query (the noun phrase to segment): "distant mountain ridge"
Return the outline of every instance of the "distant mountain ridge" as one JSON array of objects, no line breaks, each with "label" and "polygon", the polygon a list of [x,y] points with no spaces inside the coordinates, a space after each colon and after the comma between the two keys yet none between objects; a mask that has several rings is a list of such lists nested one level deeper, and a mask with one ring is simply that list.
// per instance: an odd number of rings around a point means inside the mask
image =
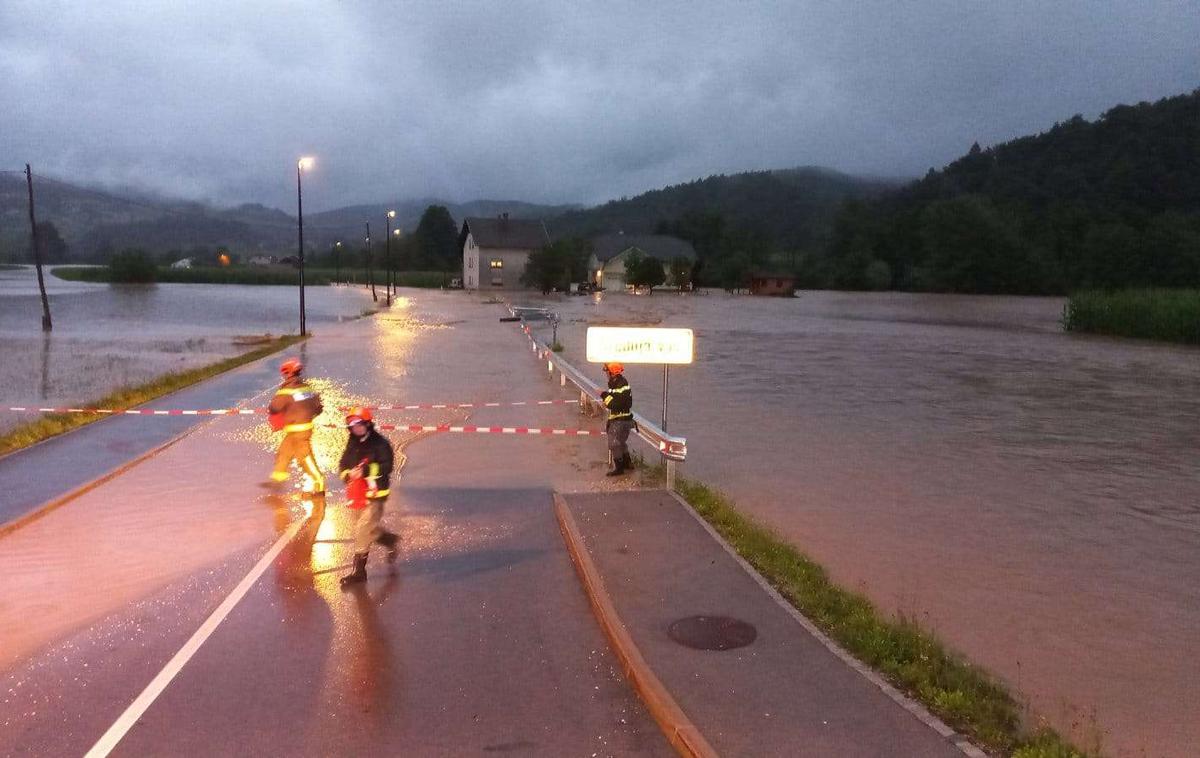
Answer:
[{"label": "distant mountain ridge", "polygon": [[749,230],[773,246],[806,250],[818,246],[829,235],[835,212],[846,199],[874,197],[900,184],[883,180],[858,178],[823,167],[805,166],[786,169],[717,175],[646,192],[635,197],[612,201],[593,208],[565,212],[548,223],[552,236],[591,236],[605,232],[650,233],[679,220],[688,215],[708,214],[718,217],[729,226]]},{"label": "distant mountain ridge", "polygon": [[[349,206],[305,215],[306,248],[323,249],[340,240],[361,244],[370,221],[374,240],[383,239],[385,211],[397,210],[393,226],[409,231],[415,229],[423,211],[430,205],[444,205],[459,226],[465,217],[488,217],[506,213],[515,218],[545,219],[552,236],[589,235],[614,231],[651,232],[661,222],[675,220],[687,212],[717,212],[733,223],[759,228],[791,244],[809,244],[825,235],[831,216],[844,198],[871,196],[893,185],[885,181],[857,179],[820,166],[789,169],[714,176],[587,208],[575,204],[547,205],[508,200],[477,200],[458,204],[433,198]],[[104,250],[140,247],[159,252],[221,246],[238,253],[283,252],[296,244],[296,218],[281,210],[253,203],[222,209],[195,202],[160,198],[132,191],[131,195],[78,186],[56,179],[34,175],[38,222],[53,222],[68,245],[70,260],[96,260]],[[0,261],[27,259],[28,225],[24,177],[0,173]]]},{"label": "distant mountain ridge", "polygon": [[[284,211],[252,202],[224,210],[194,202],[151,197],[140,193],[130,196],[115,192],[84,187],[34,174],[35,206],[39,223],[52,222],[69,247],[69,261],[93,260],[104,250],[140,247],[159,252],[221,246],[238,253],[285,252],[297,242],[297,219]],[[430,198],[385,204],[358,205],[305,215],[306,247],[323,248],[338,240],[359,240],[365,237],[365,222],[372,222],[375,239],[382,239],[385,213],[389,208],[398,211],[394,226],[407,230],[415,229],[423,211],[431,204],[445,205],[458,223],[464,216],[487,216],[507,212],[514,217],[548,217],[573,209],[574,205],[548,206],[516,201],[488,200],[454,203]],[[0,261],[27,259],[29,237],[26,184],[23,175],[0,173]]]}]

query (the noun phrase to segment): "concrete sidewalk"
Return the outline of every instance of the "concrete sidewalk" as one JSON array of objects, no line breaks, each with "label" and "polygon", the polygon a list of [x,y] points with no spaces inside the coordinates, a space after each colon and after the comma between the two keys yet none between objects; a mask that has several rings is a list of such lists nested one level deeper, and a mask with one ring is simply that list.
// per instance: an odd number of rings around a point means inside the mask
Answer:
[{"label": "concrete sidewalk", "polygon": [[[612,608],[645,663],[712,747],[722,756],[962,756],[965,752],[835,655],[770,595],[676,498],[662,490],[637,492],[563,495],[560,501],[570,517],[563,528],[570,543],[572,526],[597,571]],[[735,618],[753,627],[754,640],[741,648],[695,649],[671,638],[673,623],[699,616]],[[692,635],[691,642],[725,646],[738,643],[734,628],[707,626],[710,635]],[[748,627],[741,627],[741,643],[753,636]],[[685,628],[675,627],[675,636],[687,636]]]}]

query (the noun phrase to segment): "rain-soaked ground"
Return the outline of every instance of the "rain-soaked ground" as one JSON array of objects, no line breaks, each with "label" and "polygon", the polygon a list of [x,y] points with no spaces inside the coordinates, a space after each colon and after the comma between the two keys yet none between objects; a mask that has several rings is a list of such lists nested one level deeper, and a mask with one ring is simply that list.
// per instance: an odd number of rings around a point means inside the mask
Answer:
[{"label": "rain-soaked ground", "polygon": [[[326,755],[331,753],[453,755],[484,750],[530,754],[669,755],[667,743],[625,681],[586,605],[552,516],[551,491],[631,486],[603,478],[603,439],[388,434],[407,459],[386,520],[405,537],[401,558],[393,569],[375,555],[366,587],[344,593],[336,582],[350,564],[349,517],[336,486],[324,504],[296,489],[276,494],[259,488],[270,466],[272,440],[261,417],[220,417],[201,424],[176,444],[0,539],[0,570],[7,578],[0,608],[0,686],[3,702],[0,754],[74,755],[88,750],[274,541],[302,522],[301,531],[120,742],[114,754],[249,754]],[[305,346],[305,359],[335,422],[339,407],[357,403],[461,402],[534,400],[563,392],[544,380],[514,326],[497,321],[503,310],[455,295],[422,293],[369,320],[326,327]],[[483,424],[594,425],[570,405],[481,409],[470,418]],[[427,423],[466,419],[462,410],[379,413],[384,422]],[[346,432],[321,427],[314,442],[323,469],[332,469]]]},{"label": "rain-soaked ground", "polygon": [[[581,366],[587,324],[630,324],[690,327],[696,330],[696,364],[670,371],[670,429],[689,438],[687,473],[717,486],[829,568],[840,584],[860,589],[886,610],[913,617],[975,661],[1000,674],[1031,707],[1080,740],[1116,755],[1192,756],[1200,753],[1200,426],[1200,351],[1193,348],[1065,334],[1061,329],[1062,299],[808,292],[793,300],[658,292],[651,296],[520,298],[531,304],[547,303],[562,313],[559,335],[569,357]],[[637,408],[654,420],[661,410],[661,368],[630,368]]]}]

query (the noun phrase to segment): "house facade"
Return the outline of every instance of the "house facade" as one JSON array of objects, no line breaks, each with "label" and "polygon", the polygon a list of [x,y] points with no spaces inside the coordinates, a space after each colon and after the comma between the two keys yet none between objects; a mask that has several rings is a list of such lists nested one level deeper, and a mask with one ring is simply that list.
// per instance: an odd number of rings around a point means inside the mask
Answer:
[{"label": "house facade", "polygon": [[588,264],[589,279],[592,285],[611,291],[622,291],[626,285],[626,274],[625,263],[632,254],[655,258],[661,261],[667,276],[666,286],[678,286],[672,279],[670,268],[671,261],[677,258],[686,258],[693,266],[698,258],[693,247],[688,241],[666,235],[642,235],[608,234],[592,238],[592,252]]},{"label": "house facade", "polygon": [[470,290],[505,289],[519,289],[523,287],[520,281],[530,254],[548,244],[550,240],[544,224],[537,220],[511,219],[506,212],[495,218],[471,217],[465,218],[458,238],[463,258],[463,288]]}]

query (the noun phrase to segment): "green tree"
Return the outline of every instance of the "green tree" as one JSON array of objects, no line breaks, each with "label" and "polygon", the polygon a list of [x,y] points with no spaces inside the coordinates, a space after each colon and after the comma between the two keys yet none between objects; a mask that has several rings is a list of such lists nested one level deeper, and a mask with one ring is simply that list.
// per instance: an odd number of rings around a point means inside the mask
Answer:
[{"label": "green tree", "polygon": [[50,221],[43,221],[37,223],[39,247],[43,263],[63,262],[69,259],[69,247],[63,239],[54,223]]},{"label": "green tree", "polygon": [[666,281],[666,274],[662,262],[653,256],[639,256],[635,266],[631,268],[627,261],[627,282],[639,287],[645,287],[652,293],[654,287],[661,285]]},{"label": "green tree", "polygon": [[679,256],[671,260],[669,267],[670,271],[671,282],[682,292],[689,287],[691,283],[692,263],[689,259],[683,256]]},{"label": "green tree", "polygon": [[151,256],[145,250],[133,248],[127,248],[113,255],[108,263],[112,282],[124,283],[151,283],[156,280],[157,268]]},{"label": "green tree", "polygon": [[460,259],[461,252],[458,247],[458,232],[455,222],[445,206],[437,205],[430,205],[424,211],[412,236],[414,241],[402,247],[403,255],[399,262],[399,268],[430,268],[438,270],[445,270],[456,265]]},{"label": "green tree", "polygon": [[522,284],[538,289],[544,294],[548,294],[555,288],[566,289],[569,285],[572,268],[572,258],[576,255],[575,246],[568,240],[561,240],[552,243],[530,254],[521,278]]}]

